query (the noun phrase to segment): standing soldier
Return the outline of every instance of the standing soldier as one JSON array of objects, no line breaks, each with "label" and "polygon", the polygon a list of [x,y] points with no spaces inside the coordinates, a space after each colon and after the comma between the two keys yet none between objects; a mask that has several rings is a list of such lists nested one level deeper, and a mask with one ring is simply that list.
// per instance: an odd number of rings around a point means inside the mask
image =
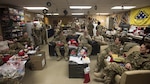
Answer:
[{"label": "standing soldier", "polygon": [[34,24],[34,27],[32,29],[32,34],[34,41],[34,43],[35,47],[40,45],[41,43],[41,32],[40,28],[37,27],[37,24]]},{"label": "standing soldier", "polygon": [[63,57],[60,51],[60,48],[63,47],[64,47],[65,52],[64,55],[65,60],[68,61],[68,56],[69,50],[68,45],[66,39],[67,38],[63,35],[63,31],[59,31],[57,36],[54,38],[54,43],[55,41],[56,45],[55,49],[58,56],[57,61],[60,61],[62,58]]},{"label": "standing soldier", "polygon": [[47,40],[46,33],[47,29],[46,26],[42,25],[43,27],[41,31],[42,33],[42,37],[41,35],[42,39],[41,37],[42,41],[42,43],[43,45],[45,41],[45,44],[47,44]]},{"label": "standing soldier", "polygon": [[141,51],[136,51],[132,53],[128,56],[127,57],[124,64],[123,62],[121,65],[116,63],[113,63],[104,68],[104,69],[100,75],[99,76],[99,81],[104,82],[104,84],[113,84],[114,78],[116,74],[122,75],[125,71],[138,70],[150,70],[150,44],[146,43],[145,43],[141,45],[140,50]]},{"label": "standing soldier", "polygon": [[101,24],[102,23],[98,21],[97,25],[98,24],[96,27],[97,32],[101,35],[102,35],[103,31],[102,33],[103,27]]},{"label": "standing soldier", "polygon": [[71,29],[73,32],[73,33],[77,32],[76,28],[76,24],[74,19],[71,23]]},{"label": "standing soldier", "polygon": [[89,18],[89,23],[87,27],[88,32],[91,37],[93,36],[93,32],[94,26],[91,18]]},{"label": "standing soldier", "polygon": [[81,29],[84,30],[85,30],[85,25],[86,27],[85,21],[84,19],[81,25]]}]

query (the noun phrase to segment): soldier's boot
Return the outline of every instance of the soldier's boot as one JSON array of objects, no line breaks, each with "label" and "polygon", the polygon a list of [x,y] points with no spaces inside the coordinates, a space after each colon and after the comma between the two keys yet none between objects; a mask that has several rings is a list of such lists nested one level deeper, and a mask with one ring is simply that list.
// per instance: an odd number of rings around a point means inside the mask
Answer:
[{"label": "soldier's boot", "polygon": [[99,72],[94,72],[94,76],[98,78],[104,78],[105,77],[105,73],[104,75],[103,71]]},{"label": "soldier's boot", "polygon": [[112,84],[111,79],[110,77],[106,77],[105,80],[104,84]]},{"label": "soldier's boot", "polygon": [[65,50],[64,57],[65,61],[68,61],[69,59],[68,54],[69,50],[68,47],[67,49],[65,45]]},{"label": "soldier's boot", "polygon": [[100,66],[99,68],[97,64],[94,70],[94,72],[98,72],[97,73],[101,71]]},{"label": "soldier's boot", "polygon": [[94,72],[99,72],[99,71],[98,67],[95,67]]},{"label": "soldier's boot", "polygon": [[69,60],[68,56],[64,56],[65,61],[68,61]]},{"label": "soldier's boot", "polygon": [[103,78],[95,78],[95,81],[100,82],[105,82],[107,80]]},{"label": "soldier's boot", "polygon": [[62,58],[62,56],[58,56],[57,59],[57,61],[60,61]]}]

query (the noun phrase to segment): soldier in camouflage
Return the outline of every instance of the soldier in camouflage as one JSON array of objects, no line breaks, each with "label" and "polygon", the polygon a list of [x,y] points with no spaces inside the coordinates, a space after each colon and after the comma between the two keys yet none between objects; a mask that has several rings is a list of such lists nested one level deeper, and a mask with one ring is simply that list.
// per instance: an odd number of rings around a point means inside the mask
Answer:
[{"label": "soldier in camouflage", "polygon": [[18,42],[6,40],[4,41],[2,36],[0,34],[0,54],[8,54],[13,55],[19,52],[19,50],[26,48],[21,44]]},{"label": "soldier in camouflage", "polygon": [[32,42],[28,36],[28,33],[26,32],[24,32],[23,36],[18,39],[18,43],[19,41],[22,45],[26,46],[24,45],[31,46],[32,44]]},{"label": "soldier in camouflage", "polygon": [[90,36],[92,37],[93,35],[93,31],[94,27],[93,23],[92,18],[89,18],[89,24],[87,25],[87,29]]},{"label": "soldier in camouflage", "polygon": [[45,25],[43,23],[43,27],[41,31],[42,35],[41,34],[42,44],[44,44],[44,41],[46,45],[47,43],[47,38],[46,33],[47,29]]},{"label": "soldier in camouflage", "polygon": [[59,31],[57,36],[55,37],[53,41],[57,44],[56,45],[55,49],[58,56],[57,61],[61,60],[63,56],[62,55],[60,51],[60,49],[63,45],[65,51],[64,56],[65,60],[67,61],[68,60],[68,56],[69,50],[68,45],[66,40],[66,36],[63,35],[63,31]]},{"label": "soldier in camouflage", "polygon": [[88,42],[92,40],[89,34],[88,35],[88,31],[84,30],[84,34],[79,36],[78,40],[79,46],[80,47],[86,47],[87,49],[87,56],[90,56],[92,51],[92,47]]},{"label": "soldier in camouflage", "polygon": [[98,21],[98,25],[96,27],[97,32],[101,35],[104,35],[101,33],[103,33],[102,29],[103,31],[103,25],[102,27],[101,22]]},{"label": "soldier in camouflage", "polygon": [[0,66],[4,64],[2,63],[4,63],[2,59],[3,55],[1,53],[0,55]]},{"label": "soldier in camouflage", "polygon": [[150,70],[150,44],[146,43],[145,43],[141,45],[140,51],[136,51],[131,54],[126,58],[125,62],[121,64],[113,63],[104,68],[104,70],[103,70],[101,75],[100,76],[101,81],[105,82],[103,83],[106,84],[112,84],[114,80],[115,75],[118,74],[120,75],[126,71],[137,70]]},{"label": "soldier in camouflage", "polygon": [[35,46],[39,46],[41,43],[41,37],[42,33],[40,28],[37,27],[37,24],[34,24],[34,27],[32,29],[32,35],[34,40],[34,44]]},{"label": "soldier in camouflage", "polygon": [[101,70],[102,69],[106,66],[104,62],[104,59],[108,57],[106,56],[111,56],[109,55],[110,53],[117,54],[120,56],[123,54],[122,48],[123,50],[123,44],[122,46],[123,42],[123,41],[120,37],[116,37],[115,40],[115,42],[111,44],[104,50],[99,54],[101,55],[98,55],[96,68],[95,71],[96,72],[100,72]]}]

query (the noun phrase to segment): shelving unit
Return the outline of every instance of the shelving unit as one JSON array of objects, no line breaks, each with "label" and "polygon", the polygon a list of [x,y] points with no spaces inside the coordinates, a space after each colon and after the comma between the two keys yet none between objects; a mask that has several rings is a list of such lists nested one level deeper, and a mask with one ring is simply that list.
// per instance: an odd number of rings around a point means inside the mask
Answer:
[{"label": "shelving unit", "polygon": [[22,33],[25,26],[23,20],[24,22],[24,12],[23,10],[19,10],[12,8],[0,8],[0,23],[3,37],[5,40],[9,40],[20,37],[21,35],[22,37]]}]

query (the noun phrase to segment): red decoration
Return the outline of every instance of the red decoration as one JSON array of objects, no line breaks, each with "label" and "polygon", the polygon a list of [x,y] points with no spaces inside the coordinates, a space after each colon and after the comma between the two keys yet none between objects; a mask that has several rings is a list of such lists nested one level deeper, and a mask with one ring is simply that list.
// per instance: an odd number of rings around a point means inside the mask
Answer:
[{"label": "red decoration", "polygon": [[10,59],[9,58],[12,56],[8,55],[2,58],[3,62],[7,63],[6,62]]},{"label": "red decoration", "polygon": [[24,52],[22,51],[21,50],[18,54],[18,56],[24,56]]},{"label": "red decoration", "polygon": [[84,75],[84,83],[86,83],[90,82],[90,78],[89,73],[85,74]]},{"label": "red decoration", "polygon": [[113,62],[113,58],[111,56],[110,62]]}]

